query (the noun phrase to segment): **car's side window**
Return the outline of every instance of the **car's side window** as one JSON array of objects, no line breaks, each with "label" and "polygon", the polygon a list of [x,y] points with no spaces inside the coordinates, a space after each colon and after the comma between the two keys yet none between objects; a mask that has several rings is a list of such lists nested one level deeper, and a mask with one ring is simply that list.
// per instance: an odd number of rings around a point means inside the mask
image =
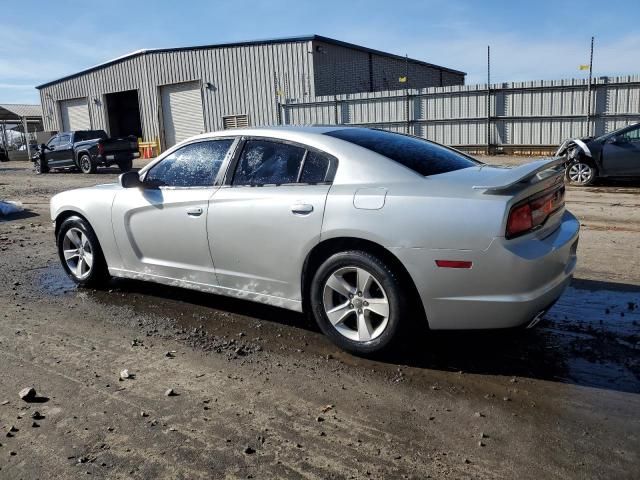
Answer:
[{"label": "car's side window", "polygon": [[305,149],[294,145],[267,140],[247,140],[244,145],[234,173],[232,184],[238,186],[277,185],[293,183],[297,182],[300,167],[305,153]]},{"label": "car's side window", "polygon": [[51,148],[51,147],[55,148],[58,144],[58,136],[54,136],[48,141],[47,146],[47,147]]},{"label": "car's side window", "polygon": [[151,168],[145,177],[144,182],[149,185],[156,186],[185,187],[206,187],[213,186],[214,182],[226,155],[234,140],[230,139],[222,139],[218,140],[204,141],[189,144],[173,152]]},{"label": "car's side window", "polygon": [[626,132],[622,135],[624,141],[629,142],[640,142],[640,127],[633,129]]},{"label": "car's side window", "polygon": [[331,182],[335,174],[336,164],[335,159],[323,153],[309,150],[305,158],[299,182],[313,184],[318,183]]},{"label": "car's side window", "polygon": [[56,146],[65,146],[69,144],[70,142],[70,135],[62,135],[58,137],[58,142],[57,140]]}]

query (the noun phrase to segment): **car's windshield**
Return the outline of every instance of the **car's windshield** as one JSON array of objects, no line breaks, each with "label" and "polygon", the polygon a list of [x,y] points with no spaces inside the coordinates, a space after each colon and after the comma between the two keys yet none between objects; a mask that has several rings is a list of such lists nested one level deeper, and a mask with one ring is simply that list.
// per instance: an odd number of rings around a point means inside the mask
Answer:
[{"label": "car's windshield", "polygon": [[472,158],[449,148],[415,137],[379,130],[360,128],[349,128],[330,131],[325,134],[341,139],[365,148],[389,158],[407,167],[424,176],[434,175],[476,166],[481,163]]},{"label": "car's windshield", "polygon": [[76,142],[95,139],[107,139],[108,136],[105,131],[101,130],[87,130],[83,131],[76,131],[74,135],[74,141]]}]

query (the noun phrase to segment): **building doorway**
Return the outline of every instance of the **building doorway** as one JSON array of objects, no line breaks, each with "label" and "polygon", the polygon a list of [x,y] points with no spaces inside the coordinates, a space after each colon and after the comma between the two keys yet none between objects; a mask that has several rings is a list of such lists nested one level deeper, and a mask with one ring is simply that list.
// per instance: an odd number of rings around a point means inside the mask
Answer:
[{"label": "building doorway", "polygon": [[124,137],[132,135],[138,138],[142,138],[142,130],[137,89],[127,91],[105,94],[110,137]]}]

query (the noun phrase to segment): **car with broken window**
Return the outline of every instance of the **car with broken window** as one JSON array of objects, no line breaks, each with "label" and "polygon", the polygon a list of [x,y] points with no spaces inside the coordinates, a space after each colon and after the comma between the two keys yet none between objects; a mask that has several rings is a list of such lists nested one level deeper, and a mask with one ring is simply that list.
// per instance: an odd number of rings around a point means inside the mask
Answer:
[{"label": "car with broken window", "polygon": [[570,139],[565,141],[556,152],[556,156],[564,156],[567,160],[566,178],[573,184],[584,186],[592,185],[598,178],[615,177],[640,177],[640,122],[616,130],[601,136]]},{"label": "car with broken window", "polygon": [[132,136],[121,138],[110,138],[104,130],[78,130],[77,131],[63,132],[56,134],[38,148],[33,157],[34,171],[38,174],[44,174],[54,169],[80,171],[86,174],[96,173],[98,167],[116,165],[124,172],[131,170],[133,160],[139,156],[137,137]]},{"label": "car with broken window", "polygon": [[356,354],[372,354],[390,348],[415,325],[426,325],[431,329],[494,329],[534,325],[559,297],[569,282],[576,266],[579,222],[565,207],[564,158],[545,159],[512,168],[489,166],[450,148],[415,137],[372,129],[334,126],[250,128],[199,135],[174,146],[138,172],[122,173],[118,183],[67,191],[52,197],[51,210],[59,256],[64,270],[80,286],[98,286],[111,276],[143,280],[230,296],[311,314],[325,334],[339,346]]}]

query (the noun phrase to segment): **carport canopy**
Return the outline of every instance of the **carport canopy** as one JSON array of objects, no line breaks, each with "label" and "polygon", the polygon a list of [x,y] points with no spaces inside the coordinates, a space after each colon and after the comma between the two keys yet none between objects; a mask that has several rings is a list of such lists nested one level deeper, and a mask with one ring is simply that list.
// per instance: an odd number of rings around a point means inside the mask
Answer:
[{"label": "carport canopy", "polygon": [[23,123],[23,119],[29,121],[42,121],[42,109],[40,105],[18,104],[0,104],[0,121],[5,121],[2,123]]},{"label": "carport canopy", "polygon": [[[7,124],[16,124],[20,126],[17,130],[21,130],[25,134],[30,131],[29,127],[29,123],[36,124],[39,128],[42,124],[42,109],[40,105],[24,104],[0,104],[0,123],[2,126],[1,134],[3,135],[3,144],[7,145],[5,130]],[[29,142],[25,141],[26,145],[28,157],[31,157]]]}]

